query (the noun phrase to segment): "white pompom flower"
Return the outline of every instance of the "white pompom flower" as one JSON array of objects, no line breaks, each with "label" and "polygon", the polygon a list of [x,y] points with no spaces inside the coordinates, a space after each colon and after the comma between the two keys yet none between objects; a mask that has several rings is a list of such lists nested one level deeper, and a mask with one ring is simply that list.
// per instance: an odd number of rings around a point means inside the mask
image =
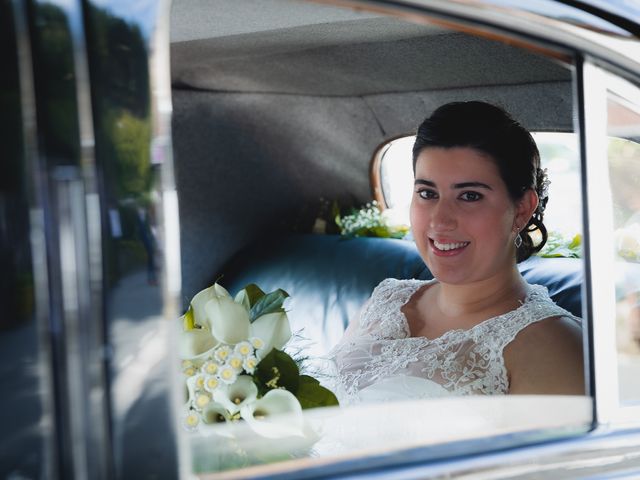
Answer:
[{"label": "white pompom flower", "polygon": [[217,376],[212,375],[205,377],[204,384],[204,389],[209,392],[212,393],[218,388],[220,387],[221,383]]},{"label": "white pompom flower", "polygon": [[206,375],[214,375],[218,372],[219,368],[219,364],[216,362],[212,360],[208,360],[203,364],[201,368],[201,372]]},{"label": "white pompom flower", "polygon": [[199,412],[203,410],[211,401],[212,397],[210,393],[205,391],[197,391],[194,397],[192,402],[192,406],[195,410]]},{"label": "white pompom flower", "polygon": [[253,374],[259,362],[256,356],[251,355],[246,358],[245,359],[243,363],[243,367],[246,372],[250,374]]},{"label": "white pompom flower", "polygon": [[182,416],[182,424],[185,429],[189,431],[196,431],[200,423],[200,415],[195,410],[186,409]]},{"label": "white pompom flower", "polygon": [[255,350],[259,350],[263,349],[265,344],[263,340],[261,338],[255,337],[248,339]]},{"label": "white pompom flower", "polygon": [[242,371],[243,367],[244,358],[240,355],[236,354],[233,354],[233,355],[229,357],[227,364],[233,368],[238,374]]},{"label": "white pompom flower", "polygon": [[245,358],[253,354],[254,350],[254,349],[250,342],[248,341],[242,341],[235,346],[234,351],[235,353],[240,355]]},{"label": "white pompom flower", "polygon": [[238,377],[238,372],[234,368],[229,365],[225,365],[220,368],[218,376],[223,383],[229,385],[234,383]]},{"label": "white pompom flower", "polygon": [[214,350],[214,357],[221,362],[226,362],[228,358],[232,353],[232,348],[227,345],[222,345]]}]

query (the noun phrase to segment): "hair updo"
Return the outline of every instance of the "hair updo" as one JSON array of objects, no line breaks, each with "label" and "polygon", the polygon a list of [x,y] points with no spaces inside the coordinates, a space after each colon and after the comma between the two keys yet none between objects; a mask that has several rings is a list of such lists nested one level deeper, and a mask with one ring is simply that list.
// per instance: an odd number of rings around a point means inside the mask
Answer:
[{"label": "hair updo", "polygon": [[434,111],[418,128],[413,149],[413,164],[414,174],[417,158],[423,149],[431,147],[451,148],[456,147],[464,147],[471,148],[488,155],[496,164],[511,198],[515,201],[520,200],[528,189],[535,189],[539,198],[539,204],[529,221],[520,231],[523,242],[517,250],[516,261],[521,262],[540,250],[547,241],[547,230],[543,223],[543,215],[548,199],[547,189],[549,182],[546,177],[546,172],[541,169],[539,151],[530,133],[507,113],[499,107],[480,101],[446,103]]}]

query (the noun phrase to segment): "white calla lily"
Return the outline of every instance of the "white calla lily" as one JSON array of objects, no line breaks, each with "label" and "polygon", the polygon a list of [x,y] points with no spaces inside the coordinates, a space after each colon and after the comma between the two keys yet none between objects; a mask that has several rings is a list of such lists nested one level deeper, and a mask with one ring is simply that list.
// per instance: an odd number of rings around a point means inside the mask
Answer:
[{"label": "white calla lily", "polygon": [[291,337],[291,331],[288,318],[285,312],[277,312],[261,316],[252,323],[250,331],[252,336],[261,339],[264,343],[261,347],[257,349],[256,356],[263,359],[273,348],[282,349],[284,345],[288,342]]},{"label": "white calla lily", "polygon": [[221,297],[211,298],[205,305],[205,310],[210,324],[211,332],[216,339],[227,344],[234,345],[248,338],[250,327],[249,313],[243,305],[237,303],[230,297]]},{"label": "white calla lily", "polygon": [[189,359],[197,366],[201,365],[204,362],[205,358],[214,347],[218,345],[218,341],[212,336],[210,331],[203,329],[196,328],[191,330],[181,331],[179,337],[179,354],[181,359]]},{"label": "white calla lily", "polygon": [[214,401],[206,406],[201,413],[202,423],[209,425],[225,423],[229,420],[229,413],[227,409],[222,405]]},{"label": "white calla lily", "polygon": [[239,411],[242,407],[255,401],[258,394],[258,390],[251,377],[246,375],[240,375],[233,384],[227,385],[222,385],[213,392],[213,400],[218,403],[228,410],[228,412],[232,415]]},{"label": "white calla lily", "polygon": [[241,289],[236,295],[234,299],[235,302],[239,304],[244,306],[244,308],[248,311],[250,311],[250,300],[248,295],[245,289]]},{"label": "white calla lily", "polygon": [[206,304],[211,300],[215,298],[231,298],[229,292],[223,287],[216,283],[214,285],[199,292],[195,295],[191,301],[191,306],[193,310],[195,323],[206,328],[211,329],[208,316],[206,312]]},{"label": "white calla lily", "polygon": [[241,416],[250,426],[255,432],[262,436],[269,438],[280,438],[294,436],[304,436],[304,421],[300,404],[296,397],[290,391],[279,389],[275,389],[268,392],[264,397],[254,402],[243,405],[240,410]]}]

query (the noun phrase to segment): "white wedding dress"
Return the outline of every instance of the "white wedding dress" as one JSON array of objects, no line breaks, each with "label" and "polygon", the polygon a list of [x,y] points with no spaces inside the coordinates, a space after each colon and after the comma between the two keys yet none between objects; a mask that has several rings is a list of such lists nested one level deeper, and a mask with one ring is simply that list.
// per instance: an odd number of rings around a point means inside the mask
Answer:
[{"label": "white wedding dress", "polygon": [[342,405],[369,402],[431,398],[454,395],[487,395],[508,393],[509,379],[503,356],[503,350],[522,329],[533,323],[549,317],[568,317],[579,322],[578,318],[554,303],[543,286],[531,285],[529,293],[520,307],[504,314],[488,319],[467,330],[450,330],[440,337],[431,340],[424,337],[411,337],[408,322],[401,309],[419,288],[434,281],[386,279],[377,286],[362,313],[357,330],[344,338],[329,354],[336,368],[334,391]]}]

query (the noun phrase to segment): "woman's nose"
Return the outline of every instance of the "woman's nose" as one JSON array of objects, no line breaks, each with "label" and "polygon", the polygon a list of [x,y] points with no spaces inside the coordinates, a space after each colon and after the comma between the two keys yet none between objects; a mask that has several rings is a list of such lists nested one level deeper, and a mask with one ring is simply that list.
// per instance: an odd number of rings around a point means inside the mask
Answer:
[{"label": "woman's nose", "polygon": [[456,230],[455,229],[457,225],[457,221],[455,217],[455,213],[451,207],[446,201],[440,200],[433,207],[431,218],[431,226],[434,231],[439,232]]}]

